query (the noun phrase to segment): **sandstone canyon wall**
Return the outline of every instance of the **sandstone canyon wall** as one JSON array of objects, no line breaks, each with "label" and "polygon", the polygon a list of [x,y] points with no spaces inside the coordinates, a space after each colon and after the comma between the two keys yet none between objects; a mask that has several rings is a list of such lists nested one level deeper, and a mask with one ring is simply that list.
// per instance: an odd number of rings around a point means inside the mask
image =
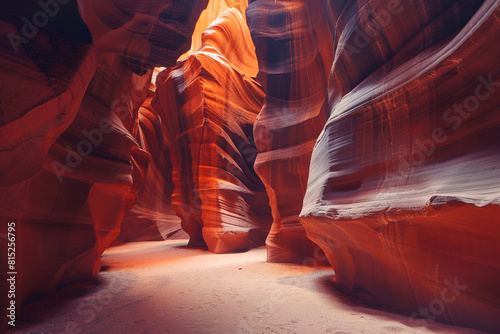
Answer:
[{"label": "sandstone canyon wall", "polygon": [[[47,8],[35,1],[22,3],[8,2],[1,18],[2,40],[1,48],[2,66],[1,100],[2,120],[0,126],[1,143],[0,156],[1,181],[0,216],[3,222],[16,222],[16,301],[18,306],[32,296],[96,274],[100,267],[100,255],[118,235],[124,215],[133,204],[147,173],[151,158],[149,147],[141,143],[139,108],[147,97],[153,67],[173,65],[178,57],[189,48],[191,34],[197,18],[208,1],[176,2],[84,1],[78,9],[76,2],[58,3]],[[2,291],[7,291],[6,280],[7,262],[2,261]],[[2,242],[2,252],[7,253],[5,238]],[[1,298],[3,308],[7,302],[6,293]],[[80,17],[79,8],[85,22]]]},{"label": "sandstone canyon wall", "polygon": [[241,12],[233,8],[221,14],[203,34],[201,48],[175,67],[166,70],[158,75],[156,96],[152,105],[163,121],[163,131],[167,134],[170,144],[175,189],[172,198],[173,207],[181,219],[183,228],[190,235],[190,245],[197,246],[207,245],[209,250],[218,253],[248,249],[263,244],[271,225],[269,202],[263,185],[253,168],[256,150],[252,137],[253,125],[264,100],[264,94],[259,84],[252,78],[257,72],[257,65],[247,25]]},{"label": "sandstone canyon wall", "polygon": [[[325,253],[341,285],[409,314],[409,323],[418,326],[431,319],[496,332],[500,331],[500,211],[500,110],[500,0],[471,1],[465,0],[408,1],[404,0],[296,0],[212,1],[195,31],[196,22],[209,0],[176,1],[83,0],[76,2],[55,1],[51,8],[37,2],[6,0],[0,13],[0,209],[2,254],[7,254],[6,223],[16,223],[18,305],[33,296],[96,274],[100,267],[100,255],[113,242],[162,239],[189,235],[191,244],[218,253],[244,250],[267,243],[269,262],[298,262],[313,258],[317,265]],[[6,291],[7,262],[1,261],[0,287]],[[154,68],[166,68],[151,83]],[[188,54],[192,37],[203,31]],[[0,297],[0,307],[7,307],[6,294]],[[224,9],[205,31],[209,19]]]},{"label": "sandstone canyon wall", "polygon": [[303,228],[298,219],[307,185],[308,169],[311,154],[314,144],[328,117],[328,110],[324,107],[328,74],[333,60],[333,45],[327,22],[323,15],[321,1],[286,1],[258,0],[251,1],[247,11],[248,23],[256,49],[259,66],[258,80],[262,83],[266,94],[265,102],[254,126],[254,137],[258,152],[255,168],[265,184],[270,200],[273,218],[273,225],[266,242],[268,251],[268,262],[299,262],[318,253],[314,244],[307,238]]},{"label": "sandstone canyon wall", "polygon": [[[85,241],[77,242],[80,232],[86,228],[83,224],[80,228],[65,228],[54,221],[68,212],[74,217],[75,211],[67,207],[64,212],[52,212],[44,198],[57,197],[57,192],[43,180],[50,179],[58,183],[57,177],[44,169],[47,154],[56,140],[70,125],[77,114],[86,89],[96,68],[96,57],[90,33],[78,14],[76,3],[60,8],[61,15],[48,23],[40,32],[36,26],[21,21],[21,17],[32,17],[39,9],[34,1],[21,6],[13,2],[3,4],[0,24],[2,37],[0,48],[1,95],[0,148],[0,215],[2,229],[1,254],[12,254],[12,248],[8,253],[7,223],[16,222],[15,237],[9,240],[15,242],[17,266],[8,267],[6,258],[2,257],[0,280],[2,294],[0,308],[7,310],[8,272],[17,272],[16,291],[16,300],[18,304],[45,286],[50,286],[56,280],[65,280],[59,269],[77,256],[86,252]],[[75,237],[75,242],[62,252],[59,246],[68,232]],[[59,29],[69,21],[73,23],[67,30]],[[3,312],[2,323],[6,325],[6,318]],[[51,234],[59,228],[60,234]]]},{"label": "sandstone canyon wall", "polygon": [[147,99],[139,109],[138,116],[139,125],[134,135],[140,146],[151,155],[148,167],[134,203],[126,213],[120,227],[120,233],[116,240],[117,244],[134,241],[148,241],[178,238],[186,238],[187,234],[181,229],[181,221],[176,215],[171,206],[171,197],[174,187],[171,176],[172,172],[172,164],[170,160],[170,151],[167,138],[161,127],[161,119],[153,110],[150,103],[154,95],[154,91],[149,89]]},{"label": "sandstone canyon wall", "polygon": [[421,6],[409,1],[325,1],[335,45],[335,59],[329,81],[328,101],[331,114],[312,154],[308,184],[301,219],[309,237],[325,251],[340,283],[355,291],[367,293],[387,305],[410,312],[414,324],[422,323],[416,316],[492,331],[500,329],[500,263],[497,258],[500,253],[500,150],[499,146],[500,114],[500,65],[498,61],[500,54],[499,1],[433,1]]}]

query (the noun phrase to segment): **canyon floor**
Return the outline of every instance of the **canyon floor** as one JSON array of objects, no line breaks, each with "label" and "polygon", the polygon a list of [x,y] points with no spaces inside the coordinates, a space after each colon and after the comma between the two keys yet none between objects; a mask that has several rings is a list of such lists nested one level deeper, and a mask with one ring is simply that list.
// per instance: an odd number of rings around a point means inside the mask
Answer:
[{"label": "canyon floor", "polygon": [[17,326],[10,333],[191,333],[330,333],[334,334],[365,333],[483,333],[476,330],[451,326],[429,321],[422,327],[423,320],[417,320],[420,326],[415,325],[408,316],[391,312],[371,304],[365,299],[344,294],[332,281],[335,272],[326,267],[319,268],[290,264],[275,264],[266,262],[266,249],[262,247],[242,253],[216,255],[204,250],[186,247],[187,240],[131,243],[110,248],[102,255],[103,268],[93,281],[65,287],[49,297],[40,297],[24,307],[17,320]]}]

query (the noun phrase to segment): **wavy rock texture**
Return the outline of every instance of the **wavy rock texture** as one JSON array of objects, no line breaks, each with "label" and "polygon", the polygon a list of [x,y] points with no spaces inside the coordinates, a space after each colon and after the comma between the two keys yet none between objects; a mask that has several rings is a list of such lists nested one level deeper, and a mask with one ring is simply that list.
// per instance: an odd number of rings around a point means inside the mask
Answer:
[{"label": "wavy rock texture", "polygon": [[196,24],[195,28],[193,32],[192,37],[191,47],[189,51],[179,57],[180,61],[197,51],[202,45],[202,35],[211,24],[219,15],[225,11],[230,8],[227,4],[225,0],[210,0],[206,8],[201,14]]},{"label": "wavy rock texture", "polygon": [[161,119],[154,111],[150,103],[155,92],[150,91],[148,97],[139,110],[139,127],[134,135],[141,147],[152,155],[143,181],[133,205],[126,214],[121,224],[120,234],[116,240],[118,242],[145,241],[160,240],[176,238],[188,238],[187,234],[181,229],[181,221],[177,216],[171,206],[171,197],[174,187],[172,179],[172,166],[168,141],[166,136],[162,129]]},{"label": "wavy rock texture", "polygon": [[248,76],[257,72],[257,63],[249,47],[251,40],[243,15],[236,9],[229,9],[220,16],[203,35],[203,43],[201,49],[174,67],[160,73],[157,79],[157,93],[152,105],[163,121],[164,131],[169,138],[175,188],[172,199],[172,205],[182,221],[183,228],[190,236],[190,245],[207,245],[210,250],[217,253],[247,249],[264,243],[271,223],[267,196],[263,185],[253,169],[256,152],[252,138],[253,124],[262,106],[264,95],[258,83]]},{"label": "wavy rock texture", "polygon": [[[5,0],[0,17],[0,117],[0,187],[1,253],[7,255],[6,222],[16,222],[16,299],[18,308],[33,296],[96,274],[100,268],[100,255],[113,242],[165,239],[189,234],[191,245],[206,246],[215,253],[244,250],[267,242],[269,262],[321,261],[320,246],[335,270],[337,281],[353,291],[366,294],[389,306],[409,312],[411,325],[423,325],[431,319],[500,333],[500,225],[500,149],[498,144],[500,137],[500,1],[439,0],[427,1],[377,0],[295,0],[213,1],[196,29],[195,24],[209,0],[164,1],[94,0],[41,2]],[[201,36],[201,48],[180,62],[176,62],[213,17],[228,7]],[[1,261],[0,290],[6,292],[7,261]],[[151,81],[154,67],[170,67],[157,76],[157,91]],[[4,293],[0,305],[5,311],[8,301]]]},{"label": "wavy rock texture", "polygon": [[[146,144],[148,133],[145,110],[139,118],[139,108],[147,97],[153,66],[174,64],[177,56],[188,50],[195,21],[208,1],[172,2],[101,1],[81,3],[81,12],[90,28],[85,27],[74,2],[52,8],[49,21],[34,33],[22,17],[33,17],[37,11],[48,11],[34,1],[21,4],[7,3],[7,16],[2,13],[0,25],[3,34],[20,34],[23,38],[16,49],[2,39],[0,47],[2,81],[0,85],[2,117],[0,127],[2,140],[0,152],[0,216],[4,222],[14,221],[16,225],[17,266],[16,299],[18,306],[32,296],[96,274],[100,267],[100,255],[118,235],[124,215],[133,204],[144,182],[151,182],[158,173],[157,168],[167,167],[159,156],[152,160],[147,149],[156,150],[154,141]],[[5,294],[2,298],[2,306],[7,302]],[[96,48],[91,46],[91,32]],[[147,173],[150,161],[155,164]],[[142,201],[138,201],[135,208],[140,208]],[[158,126],[153,116],[151,124]],[[144,216],[149,213],[144,205]],[[7,280],[2,279],[2,288]]]},{"label": "wavy rock texture", "polygon": [[[136,196],[148,154],[142,151],[121,120],[109,107],[98,101],[90,92],[99,85],[98,80],[102,71],[98,70],[85,95],[74,121],[50,148],[44,160],[43,169],[37,174],[23,182],[5,190],[6,198],[1,202],[7,208],[6,215],[12,217],[18,227],[18,286],[20,294],[19,302],[36,293],[44,292],[96,274],[100,267],[99,256],[119,234],[121,221]],[[104,132],[99,125],[104,116],[107,120],[108,127]]]},{"label": "wavy rock texture", "polygon": [[420,4],[404,1],[325,1],[335,46],[335,60],[330,79],[329,101],[331,115],[313,151],[308,186],[300,219],[311,239],[323,248],[335,270],[338,281],[352,290],[370,294],[387,305],[412,313],[411,323],[424,325],[426,321],[415,319],[422,317],[495,332],[500,331],[500,264],[497,258],[500,253],[500,170],[500,149],[498,145],[500,137],[500,70],[499,59],[500,17],[499,2],[436,1]]},{"label": "wavy rock texture", "polygon": [[[23,23],[19,18],[32,16],[39,9],[34,1],[21,6],[6,3],[0,22],[1,35],[8,38],[1,38],[0,51],[1,63],[0,68],[2,79],[0,83],[0,91],[2,95],[0,102],[1,117],[0,122],[0,135],[2,139],[0,146],[0,186],[9,186],[23,181],[40,171],[44,157],[55,140],[69,125],[76,115],[86,87],[92,77],[96,64],[95,55],[91,47],[91,36],[80,18],[74,5],[61,8],[61,15],[75,19],[74,26],[62,32],[58,27],[64,24],[64,20],[56,17],[42,28],[38,28],[32,24]],[[53,41],[49,42],[49,33]],[[23,32],[29,37],[25,39]]]},{"label": "wavy rock texture", "polygon": [[258,78],[263,84],[266,95],[265,103],[254,126],[254,136],[258,151],[255,167],[259,175],[265,183],[272,210],[273,220],[272,228],[266,242],[268,250],[268,262],[297,262],[311,256],[321,257],[319,249],[307,238],[298,218],[306,190],[310,158],[314,144],[327,119],[328,111],[324,107],[328,75],[333,59],[333,48],[331,35],[326,21],[322,13],[321,1],[288,1],[258,0],[250,3],[247,12],[247,16],[259,63],[259,73]]},{"label": "wavy rock texture", "polygon": [[[45,158],[54,142],[68,127],[76,116],[86,88],[91,79],[96,67],[95,51],[92,47],[90,33],[78,14],[76,5],[70,4],[60,9],[60,15],[41,28],[22,22],[21,17],[30,18],[40,9],[34,1],[21,4],[4,2],[0,18],[0,27],[2,38],[0,44],[0,71],[2,79],[0,83],[0,188],[1,252],[7,255],[7,222],[16,222],[15,237],[17,260],[15,268],[7,268],[7,258],[2,256],[0,282],[0,306],[4,311],[8,302],[7,297],[6,272],[18,272],[16,283],[16,301],[18,305],[37,290],[36,284],[44,285],[53,282],[56,270],[49,262],[61,264],[66,256],[57,245],[58,236],[51,236],[51,211],[41,203],[35,204],[43,211],[31,210],[34,188],[40,197],[46,197],[52,190],[32,180],[44,172],[43,165]],[[74,23],[67,29],[61,30],[66,18]],[[2,314],[2,327],[6,326],[6,318]],[[37,247],[43,242],[46,246],[43,251]],[[73,247],[77,249],[81,247],[77,242]],[[42,256],[29,256],[42,253]]]},{"label": "wavy rock texture", "polygon": [[145,74],[148,69],[157,66],[173,66],[179,57],[189,49],[191,44],[191,37],[197,21],[201,13],[207,6],[209,0],[191,0],[181,1],[175,0],[153,1],[120,0],[114,1],[90,0],[78,1],[84,20],[90,28],[99,56],[115,55],[120,56],[125,63],[137,74]]}]

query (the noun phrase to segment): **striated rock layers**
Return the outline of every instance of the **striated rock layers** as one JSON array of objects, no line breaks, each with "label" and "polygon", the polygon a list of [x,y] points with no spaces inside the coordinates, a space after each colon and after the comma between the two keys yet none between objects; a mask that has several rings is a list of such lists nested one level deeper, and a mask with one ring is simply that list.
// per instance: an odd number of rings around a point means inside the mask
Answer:
[{"label": "striated rock layers", "polygon": [[206,244],[209,250],[218,253],[241,250],[264,244],[271,224],[269,202],[264,186],[253,169],[256,151],[252,135],[253,125],[264,100],[264,94],[259,84],[252,78],[257,72],[257,65],[247,25],[241,12],[233,8],[221,14],[202,36],[202,47],[187,59],[159,74],[157,80],[157,93],[152,105],[162,120],[163,132],[168,135],[173,166],[173,180],[175,188],[172,198],[172,206],[181,219],[184,230],[190,235],[190,245],[202,246]]},{"label": "striated rock layers", "polygon": [[178,58],[190,48],[192,35],[197,21],[202,11],[208,5],[208,0],[188,0],[184,1],[174,0],[155,1],[101,0],[79,0],[79,4],[83,18],[89,27],[96,45],[99,56],[118,55],[125,64],[137,74],[145,74],[147,70],[155,66],[173,66]]},{"label": "striated rock layers", "polygon": [[[80,17],[75,3],[69,3],[58,10],[59,15],[41,27],[35,26],[31,20],[40,9],[35,1],[27,1],[21,5],[17,3],[3,3],[0,18],[1,39],[0,44],[0,115],[0,231],[2,260],[0,266],[0,292],[0,308],[5,311],[10,300],[15,300],[19,311],[20,303],[30,296],[57,281],[64,280],[64,273],[69,267],[61,268],[74,256],[84,252],[81,246],[84,242],[75,241],[72,247],[75,252],[59,246],[65,234],[79,238],[79,229],[66,229],[54,223],[52,208],[43,199],[53,196],[53,189],[45,183],[35,179],[37,175],[48,174],[44,169],[44,161],[51,147],[59,136],[67,129],[76,116],[86,89],[96,68],[96,58],[90,33]],[[7,281],[6,272],[17,272],[15,286],[15,298],[6,296],[10,286]],[[7,267],[7,253],[16,255],[11,267]],[[2,326],[13,319],[5,318],[6,312],[2,312]],[[63,30],[66,20],[71,20],[73,25]],[[8,232],[7,225],[12,227]]]},{"label": "striated rock layers", "polygon": [[161,119],[153,110],[150,103],[154,93],[149,90],[149,96],[140,108],[138,117],[139,125],[134,136],[142,148],[152,155],[145,175],[132,207],[127,212],[121,224],[120,234],[117,238],[116,242],[144,241],[161,240],[175,238],[188,238],[187,234],[182,230],[180,221],[171,206],[171,197],[174,186],[172,179],[172,164],[170,160],[170,152],[167,138],[162,129]]},{"label": "striated rock layers", "polygon": [[266,241],[268,252],[268,262],[298,262],[312,256],[320,259],[322,255],[320,250],[307,238],[298,216],[302,207],[303,197],[306,191],[310,158],[314,144],[327,119],[329,110],[324,107],[328,75],[333,61],[333,48],[331,35],[322,12],[322,1],[289,1],[257,0],[250,3],[247,12],[248,23],[256,49],[259,66],[258,80],[263,84],[266,95],[265,102],[254,126],[254,137],[258,152],[255,168],[265,185],[269,196],[273,219],[272,229]]},{"label": "striated rock layers", "polygon": [[[240,1],[213,2],[207,17],[229,6],[202,35],[201,48],[177,64],[177,58],[188,50],[196,21],[208,0],[130,1],[126,0],[28,1],[3,1],[0,16],[0,204],[1,254],[13,253],[6,247],[7,225],[15,224],[16,263],[11,269],[1,260],[0,289],[7,292],[6,272],[16,272],[16,306],[33,296],[98,273],[101,253],[114,241],[158,240],[188,233],[191,245],[206,246],[215,253],[244,250],[267,243],[269,262],[320,261],[323,250],[336,273],[336,280],[351,290],[369,295],[387,305],[408,312],[410,325],[422,326],[430,319],[500,333],[500,168],[500,44],[500,1],[441,0],[425,1],[381,0],[262,0]],[[154,67],[170,67],[157,77],[157,88],[151,82]],[[5,310],[9,302],[5,293],[0,299],[0,306]]]},{"label": "striated rock layers", "polygon": [[496,332],[500,330],[500,263],[497,258],[500,253],[500,109],[500,44],[500,10],[498,1],[438,1],[419,3],[408,1],[333,1],[325,1],[335,46],[335,60],[330,77],[329,102],[331,114],[312,154],[308,185],[300,218],[310,238],[322,247],[334,269],[338,281],[352,290],[370,294],[387,305],[410,312],[410,324],[425,325],[427,320],[437,320]]},{"label": "striated rock layers", "polygon": [[[2,117],[0,121],[0,217],[3,222],[16,222],[16,301],[18,306],[29,297],[98,273],[100,266],[99,256],[118,235],[124,215],[134,203],[143,183],[158,175],[157,168],[169,167],[160,157],[152,159],[148,148],[156,154],[161,150],[153,140],[146,144],[151,135],[146,118],[150,116],[152,125],[158,127],[157,121],[144,110],[139,117],[139,108],[147,97],[153,67],[170,65],[189,48],[190,37],[196,20],[207,1],[133,2],[125,1],[86,1],[78,8],[75,1],[47,8],[34,1],[21,4],[6,3],[7,16],[2,10],[0,27],[8,39],[2,39],[0,50],[2,78],[0,108]],[[12,270],[3,267],[8,261],[2,261],[2,274]],[[6,243],[2,240],[3,254],[7,254]],[[7,302],[6,294],[1,297],[2,305]],[[88,27],[83,22],[79,14],[79,9]],[[2,278],[2,289],[7,280]],[[153,168],[147,169],[152,161]]]}]

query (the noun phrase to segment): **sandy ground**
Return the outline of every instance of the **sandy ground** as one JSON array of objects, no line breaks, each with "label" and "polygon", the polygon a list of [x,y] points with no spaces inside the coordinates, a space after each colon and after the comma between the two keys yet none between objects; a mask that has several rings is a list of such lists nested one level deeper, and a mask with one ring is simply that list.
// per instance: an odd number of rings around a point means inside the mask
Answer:
[{"label": "sandy ground", "polygon": [[179,333],[301,333],[330,333],[334,334],[363,333],[483,333],[479,331],[429,322],[424,326],[412,327],[410,319],[406,316],[368,307],[361,300],[346,296],[332,283],[333,271],[328,268],[316,268],[297,265],[266,263],[266,251],[263,247],[243,253],[216,255],[203,250],[186,248],[187,240],[132,243],[111,248],[103,254],[103,269],[92,282],[67,287],[48,297],[41,298],[25,306],[18,320],[18,327],[10,333]]}]

